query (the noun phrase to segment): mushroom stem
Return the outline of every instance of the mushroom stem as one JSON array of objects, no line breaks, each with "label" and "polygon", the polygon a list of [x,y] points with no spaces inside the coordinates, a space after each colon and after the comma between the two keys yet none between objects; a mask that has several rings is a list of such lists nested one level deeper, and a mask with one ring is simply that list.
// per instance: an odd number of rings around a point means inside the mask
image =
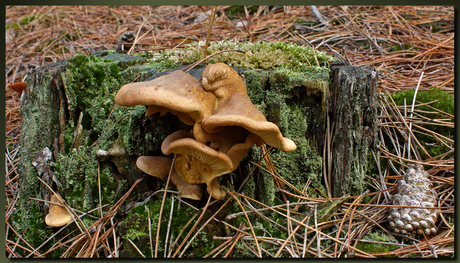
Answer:
[{"label": "mushroom stem", "polygon": [[[207,190],[208,194],[212,194],[210,195],[215,199],[219,200],[224,198],[226,195],[226,193],[221,187],[217,181],[217,178],[215,178],[208,184],[207,185]],[[212,193],[211,191],[212,188]]]},{"label": "mushroom stem", "polygon": [[177,171],[173,171],[170,178],[171,182],[175,185],[181,196],[181,197],[196,200],[201,200],[203,195],[202,192],[202,185],[200,184],[191,184],[184,180],[184,179]]}]

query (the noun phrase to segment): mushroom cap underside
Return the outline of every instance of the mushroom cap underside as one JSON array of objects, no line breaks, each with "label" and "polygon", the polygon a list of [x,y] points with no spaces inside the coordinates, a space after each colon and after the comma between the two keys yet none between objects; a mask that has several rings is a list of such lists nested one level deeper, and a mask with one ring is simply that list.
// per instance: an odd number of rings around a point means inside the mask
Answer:
[{"label": "mushroom cap underside", "polygon": [[242,127],[236,126],[227,126],[223,127],[218,131],[211,133],[205,132],[202,128],[202,124],[203,123],[199,122],[194,124],[193,130],[193,134],[195,139],[200,142],[208,145],[212,148],[223,153],[227,153],[230,148],[239,143],[243,143],[246,139],[250,132]]},{"label": "mushroom cap underside", "polygon": [[198,184],[191,184],[184,179],[177,171],[173,171],[171,174],[171,179],[170,177],[171,182],[175,185],[180,194],[182,198],[186,198],[194,200],[201,200],[203,196],[202,185]]},{"label": "mushroom cap underside", "polygon": [[160,116],[164,116],[165,114],[169,112],[172,114],[177,116],[179,120],[187,125],[192,126],[196,123],[197,120],[201,120],[202,119],[202,115],[200,111],[181,112],[176,110],[170,109],[162,106],[154,105],[148,105],[145,115],[145,116],[149,116],[156,113],[160,113]]},{"label": "mushroom cap underside", "polygon": [[214,130],[218,130],[224,126],[240,126],[244,128],[250,132],[255,134],[259,136],[264,141],[269,145],[280,149],[286,152],[296,151],[297,147],[291,139],[283,137],[277,125],[271,122],[265,121],[258,121],[248,117],[234,114],[232,115],[215,114],[203,120],[202,125],[204,131],[212,132]]},{"label": "mushroom cap underside", "polygon": [[[173,133],[165,138],[161,147],[163,154],[167,155],[174,153],[189,157],[187,158],[192,162],[197,161],[204,165],[190,165],[187,167],[182,167],[180,168],[176,166],[176,170],[180,173],[182,169],[192,169],[203,176],[203,180],[206,184],[210,183],[213,178],[229,173],[235,169],[230,158],[225,153],[219,152],[195,140],[189,132],[181,130]],[[181,174],[187,181],[187,174],[183,174],[183,170]],[[209,169],[201,169],[209,167]]]}]

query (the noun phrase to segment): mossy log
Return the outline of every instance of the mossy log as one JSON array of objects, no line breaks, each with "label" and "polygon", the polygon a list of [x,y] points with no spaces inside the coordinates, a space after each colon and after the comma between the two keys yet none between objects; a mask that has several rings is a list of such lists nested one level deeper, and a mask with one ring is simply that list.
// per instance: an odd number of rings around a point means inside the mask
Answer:
[{"label": "mossy log", "polygon": [[[48,178],[45,182],[60,193],[70,206],[81,211],[88,211],[97,207],[99,203],[112,205],[127,191],[136,179],[143,178],[143,182],[137,185],[126,202],[143,202],[147,194],[164,187],[164,182],[143,173],[135,165],[136,158],[142,155],[161,156],[160,145],[166,136],[179,129],[189,129],[172,114],[145,116],[146,106],[122,107],[114,105],[115,94],[122,85],[135,81],[142,81],[155,78],[173,71],[157,63],[151,63],[144,56],[132,56],[106,51],[90,56],[79,56],[30,71],[27,81],[27,89],[21,105],[22,126],[19,170],[21,178],[21,190],[17,211],[13,216],[14,227],[32,246],[38,246],[52,234],[52,229],[43,223],[47,210],[44,204],[30,198],[47,199],[46,189],[37,177]],[[328,67],[318,68],[299,74],[293,74],[285,70],[258,70],[233,67],[244,77],[250,98],[256,107],[264,113],[268,120],[278,125],[284,136],[293,140],[299,149],[289,154],[273,148],[270,152],[270,157],[277,173],[293,186],[302,191],[306,183],[310,178],[312,188],[304,190],[309,196],[316,196],[315,186],[325,192],[323,177],[323,149],[328,108],[327,96],[335,98],[330,116],[336,122],[332,144],[334,150],[341,150],[340,127],[345,124],[336,105],[342,96],[329,92],[330,72]],[[256,198],[269,205],[274,204],[280,186],[264,161],[260,164],[264,169],[256,168],[250,177],[246,178],[262,156],[261,149],[254,146],[235,172],[221,177],[219,182],[228,189],[240,189],[244,194]],[[46,147],[52,150],[53,155],[46,165],[48,169],[39,173],[33,164],[37,154]],[[130,228],[130,211],[126,209],[118,219],[123,229]],[[366,69],[349,69],[361,72],[360,85],[354,84],[356,88],[369,87],[364,82],[374,80],[364,77],[370,71]],[[148,229],[136,229],[136,231],[128,231],[130,240],[137,238],[144,240]],[[365,154],[364,145],[368,144],[365,133],[359,133],[361,150],[349,154]],[[357,131],[369,125],[374,132],[376,127],[370,124],[372,120],[368,119],[354,124]],[[353,167],[366,167],[367,158],[354,158]],[[203,68],[195,68],[188,72],[200,79]],[[372,101],[364,100],[361,107],[374,111]],[[347,82],[339,78],[331,83],[343,87]],[[354,137],[346,137],[346,145],[355,144]],[[111,154],[101,156],[101,151]]]}]

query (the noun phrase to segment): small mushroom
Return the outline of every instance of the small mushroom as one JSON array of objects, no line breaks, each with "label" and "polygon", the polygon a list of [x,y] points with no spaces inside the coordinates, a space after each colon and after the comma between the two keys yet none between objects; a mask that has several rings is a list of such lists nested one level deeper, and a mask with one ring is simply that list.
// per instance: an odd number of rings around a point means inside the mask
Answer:
[{"label": "small mushroom", "polygon": [[[152,156],[140,156],[136,161],[136,166],[142,171],[150,175],[164,180],[168,174],[172,163],[171,159],[166,157]],[[177,189],[180,193],[181,197],[196,200],[201,200],[202,196],[202,189],[201,185],[195,184],[191,184],[184,180],[180,174],[179,174],[173,169],[170,179],[172,183]]]},{"label": "small mushroom", "polygon": [[172,160],[166,157],[154,156],[139,156],[136,161],[136,166],[142,171],[147,174],[158,178],[162,180],[168,175],[172,162]]},{"label": "small mushroom", "polygon": [[177,70],[171,73],[154,79],[150,81],[131,83],[120,88],[115,98],[115,103],[121,106],[148,105],[147,116],[157,112],[163,115],[169,112],[178,116],[181,121],[188,125],[194,125],[195,123],[212,114],[216,100],[215,96],[211,93],[207,92],[203,89],[202,84],[193,76],[180,70]]},{"label": "small mushroom", "polygon": [[63,198],[60,195],[56,193],[51,197],[50,201],[51,203],[49,209],[49,213],[46,215],[45,220],[46,225],[53,227],[61,227],[69,223],[73,220],[72,216],[65,207],[61,206],[64,204],[59,200]]},{"label": "small mushroom", "polygon": [[265,116],[256,108],[250,100],[243,80],[234,69],[223,63],[215,63],[207,66],[202,74],[202,83],[205,90],[210,91],[217,97],[217,108],[212,115],[203,119],[202,123],[202,127],[205,132],[212,133],[220,131],[226,126],[240,126],[262,138],[267,144],[275,147],[287,152],[293,151],[297,148],[294,142],[287,138],[283,137],[277,125],[267,121]]},{"label": "small mushroom", "polygon": [[183,130],[179,130],[166,137],[162,144],[161,149],[164,155],[168,155],[172,153],[178,154],[176,157],[175,170],[180,173],[185,180],[190,183],[206,183],[209,194],[213,188],[212,197],[216,199],[221,199],[225,196],[225,192],[220,187],[217,182],[213,182],[217,177],[230,172],[235,168],[232,161],[225,153],[217,151],[202,143],[201,143],[194,139],[192,134]]}]

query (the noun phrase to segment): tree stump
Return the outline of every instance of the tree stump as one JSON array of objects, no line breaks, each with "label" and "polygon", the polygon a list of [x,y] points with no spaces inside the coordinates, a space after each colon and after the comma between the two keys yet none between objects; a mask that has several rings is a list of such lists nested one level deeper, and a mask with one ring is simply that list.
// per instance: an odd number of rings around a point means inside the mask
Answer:
[{"label": "tree stump", "polygon": [[[43,184],[37,177],[45,178],[45,172],[38,173],[33,164],[36,155],[47,146],[54,154],[48,164],[46,183],[62,194],[67,203],[72,207],[84,211],[92,210],[100,204],[114,204],[130,187],[136,179],[144,178],[142,183],[138,184],[126,202],[143,202],[147,193],[151,193],[164,187],[164,182],[141,172],[135,165],[136,158],[142,155],[161,156],[160,146],[165,137],[175,131],[187,128],[173,114],[145,116],[146,106],[124,107],[116,106],[113,100],[118,89],[127,83],[152,79],[173,71],[142,56],[132,56],[106,51],[90,56],[78,56],[31,71],[27,80],[28,89],[21,107],[21,115],[23,119],[21,134],[21,156],[19,167],[21,186],[17,212],[12,215],[15,228],[34,247],[40,245],[50,234],[51,229],[45,225],[43,220],[47,210],[44,204],[30,198],[47,199]],[[271,121],[278,125],[284,136],[293,140],[298,147],[296,151],[288,153],[275,149],[270,150],[270,158],[261,162],[262,170],[254,165],[263,157],[261,148],[253,147],[236,171],[219,178],[221,185],[234,190],[240,189],[245,195],[258,199],[268,205],[273,205],[280,189],[292,187],[279,182],[274,173],[278,174],[305,195],[318,196],[317,187],[325,193],[323,173],[323,150],[328,113],[333,124],[332,155],[334,181],[340,182],[333,190],[334,196],[340,196],[344,193],[361,193],[363,176],[367,163],[367,150],[375,131],[375,71],[369,68],[333,67],[331,72],[325,67],[294,74],[281,70],[257,70],[233,67],[244,77],[251,102]],[[133,220],[129,209],[120,212],[120,228],[125,230],[136,225],[139,240],[145,240],[147,231],[145,225]],[[100,150],[108,152],[118,150],[117,154],[110,157],[100,157]],[[201,77],[202,68],[196,68],[189,72],[197,78]],[[159,205],[148,202],[149,209],[159,209]],[[309,179],[311,188],[303,189]],[[270,171],[269,162],[275,167],[275,171]]]},{"label": "tree stump", "polygon": [[332,82],[331,86],[329,111],[330,121],[332,129],[331,143],[332,163],[331,171],[332,193],[334,197],[339,197],[345,194],[356,195],[362,194],[364,190],[364,177],[368,163],[367,159],[369,150],[376,138],[377,125],[376,100],[376,87],[378,76],[376,69],[372,67],[363,67],[341,66],[333,65],[331,69]]}]

